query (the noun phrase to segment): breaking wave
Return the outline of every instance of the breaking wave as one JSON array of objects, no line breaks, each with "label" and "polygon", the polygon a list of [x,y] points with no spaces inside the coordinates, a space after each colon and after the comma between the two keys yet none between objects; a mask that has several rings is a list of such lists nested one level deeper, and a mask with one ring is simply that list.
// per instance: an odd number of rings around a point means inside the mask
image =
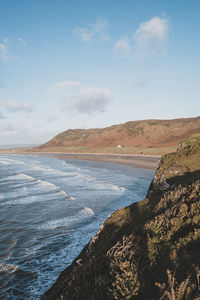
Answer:
[{"label": "breaking wave", "polygon": [[85,207],[75,215],[74,216],[70,216],[52,221],[49,221],[45,223],[38,227],[38,229],[56,229],[62,227],[66,227],[73,223],[82,221],[83,219],[91,217],[95,215],[93,210],[91,208]]},{"label": "breaking wave", "polygon": [[17,272],[15,271],[19,270],[19,267],[15,265],[11,264],[1,263],[0,266],[0,273],[7,273],[11,274]]}]

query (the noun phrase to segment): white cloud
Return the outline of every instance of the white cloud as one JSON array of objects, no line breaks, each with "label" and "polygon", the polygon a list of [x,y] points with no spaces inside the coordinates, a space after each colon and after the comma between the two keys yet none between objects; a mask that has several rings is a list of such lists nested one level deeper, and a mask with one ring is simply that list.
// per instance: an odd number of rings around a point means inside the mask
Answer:
[{"label": "white cloud", "polygon": [[85,27],[80,27],[73,30],[73,33],[77,34],[81,39],[84,42],[88,42],[94,38],[98,38],[100,40],[111,40],[107,31],[109,23],[106,19],[101,18],[97,18],[95,23],[91,24],[89,24]]},{"label": "white cloud", "polygon": [[7,102],[6,107],[9,112],[20,112],[24,111],[26,112],[30,112],[34,109],[28,104],[24,104],[17,102],[19,101],[13,100],[11,100]]},{"label": "white cloud", "polygon": [[22,47],[26,47],[27,46],[27,42],[23,39],[22,38],[18,38],[19,45]]},{"label": "white cloud", "polygon": [[[98,88],[93,88],[89,87],[91,88],[86,88],[82,90],[76,95],[71,99],[72,103],[72,108],[76,110],[80,113],[92,114],[97,113],[101,113],[105,111],[106,107],[110,101],[111,97],[111,93],[108,89]],[[69,103],[65,102],[63,106],[64,109],[67,110],[69,106]]]},{"label": "white cloud", "polygon": [[21,38],[18,38],[17,41],[12,42],[10,39],[4,37],[3,42],[0,43],[0,58],[3,62],[14,61],[18,58],[15,54],[15,52],[17,44],[23,47],[27,46],[27,44],[25,40]]},{"label": "white cloud", "polygon": [[3,43],[0,43],[0,57],[3,62],[5,62],[9,60],[8,55],[8,48],[7,44]]},{"label": "white cloud", "polygon": [[157,16],[149,20],[140,24],[134,35],[134,40],[139,48],[144,51],[153,51],[164,42],[167,40],[168,36],[169,23],[167,19],[165,17],[161,18]]},{"label": "white cloud", "polygon": [[130,42],[128,38],[126,37],[124,38],[122,38],[117,41],[116,42],[114,45],[115,48],[121,52],[125,52],[126,53],[130,52]]},{"label": "white cloud", "polygon": [[70,111],[68,112],[74,111],[83,114],[96,114],[104,112],[112,97],[110,90],[102,88],[91,87],[84,85],[79,82],[75,81],[62,81],[64,82],[57,83],[50,87],[49,91],[54,93],[59,101],[61,105],[61,110],[64,111]]},{"label": "white cloud", "polygon": [[117,40],[114,45],[115,50],[126,54],[133,51],[137,59],[140,59],[145,56],[153,54],[161,50],[167,40],[168,36],[169,26],[169,20],[165,17],[161,17],[156,16],[145,22],[140,23],[138,28],[132,36],[133,37],[126,36]]},{"label": "white cloud", "polygon": [[75,88],[80,87],[81,83],[77,81],[73,81],[69,80],[70,81],[66,81],[58,82],[52,85],[49,89],[50,90],[54,91],[58,90],[62,90]]}]

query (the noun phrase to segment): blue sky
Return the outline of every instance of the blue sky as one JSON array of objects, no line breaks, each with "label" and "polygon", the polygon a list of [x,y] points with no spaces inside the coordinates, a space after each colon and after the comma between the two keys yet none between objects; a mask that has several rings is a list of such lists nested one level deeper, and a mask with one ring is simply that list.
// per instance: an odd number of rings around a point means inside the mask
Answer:
[{"label": "blue sky", "polygon": [[194,117],[200,115],[200,20],[199,16],[200,4],[198,0],[184,1],[170,0],[166,1],[160,0],[155,1],[143,0],[111,0],[107,1],[87,0],[81,1],[53,0],[7,0],[0,2],[0,126],[1,133],[0,144],[14,144],[43,143],[59,132],[72,128],[79,128],[102,127],[132,120],[155,118],[160,119],[167,119],[183,117]]}]

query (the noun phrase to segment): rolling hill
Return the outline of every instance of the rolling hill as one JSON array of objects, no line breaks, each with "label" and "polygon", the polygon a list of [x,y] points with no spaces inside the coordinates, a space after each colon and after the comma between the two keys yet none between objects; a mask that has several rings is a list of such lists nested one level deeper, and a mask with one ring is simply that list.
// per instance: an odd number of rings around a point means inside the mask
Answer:
[{"label": "rolling hill", "polygon": [[131,153],[138,149],[145,152],[145,149],[161,149],[161,153],[173,151],[178,146],[179,142],[194,133],[200,133],[200,117],[195,118],[187,118],[167,120],[150,120],[132,121],[125,123],[104,128],[84,129],[67,130],[57,135],[46,143],[36,148],[35,150],[43,151],[80,152],[99,152],[106,153],[108,149],[110,153],[116,153],[117,144],[123,146],[117,150],[117,153]]}]

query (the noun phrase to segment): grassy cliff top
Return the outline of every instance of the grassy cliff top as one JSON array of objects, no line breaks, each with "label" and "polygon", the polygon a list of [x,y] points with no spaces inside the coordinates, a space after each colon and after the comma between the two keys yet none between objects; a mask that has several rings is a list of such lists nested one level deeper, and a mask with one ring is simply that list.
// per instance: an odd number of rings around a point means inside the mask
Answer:
[{"label": "grassy cliff top", "polygon": [[180,143],[178,149],[177,147],[177,151],[169,154],[163,155],[163,156],[159,163],[156,174],[155,179],[156,180],[169,180],[171,178],[190,173],[200,170],[200,133],[197,133],[190,136]]}]

